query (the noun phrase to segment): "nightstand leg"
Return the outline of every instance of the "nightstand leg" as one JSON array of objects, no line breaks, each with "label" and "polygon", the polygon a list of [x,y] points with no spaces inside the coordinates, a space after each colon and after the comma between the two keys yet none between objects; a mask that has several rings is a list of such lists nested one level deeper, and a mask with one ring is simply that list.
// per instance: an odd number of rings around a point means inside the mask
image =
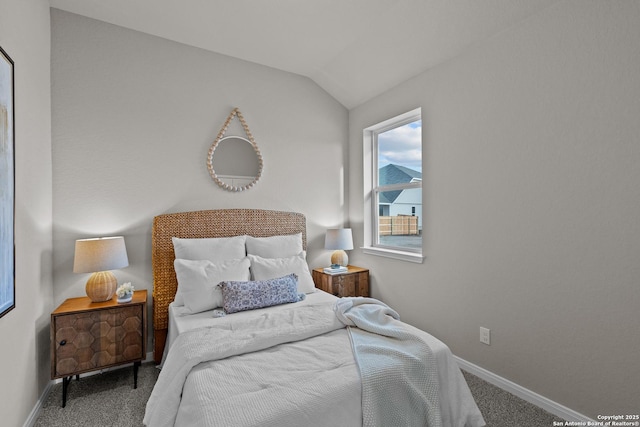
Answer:
[{"label": "nightstand leg", "polygon": [[63,409],[66,405],[68,386],[73,377],[74,376],[70,376],[68,377],[64,377],[62,378],[63,382],[63,388],[62,405]]},{"label": "nightstand leg", "polygon": [[141,363],[139,360],[138,362],[134,362],[134,389],[137,389],[137,383],[138,373],[138,369],[141,364]]}]

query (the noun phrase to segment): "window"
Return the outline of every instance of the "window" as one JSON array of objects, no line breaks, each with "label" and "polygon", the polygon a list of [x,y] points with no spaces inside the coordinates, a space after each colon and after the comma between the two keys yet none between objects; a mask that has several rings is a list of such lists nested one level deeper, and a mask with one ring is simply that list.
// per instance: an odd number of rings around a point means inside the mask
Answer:
[{"label": "window", "polygon": [[365,145],[365,189],[368,193],[365,198],[365,211],[370,213],[364,222],[370,238],[365,239],[365,252],[413,261],[422,262],[422,124],[420,108],[407,113],[365,129],[364,133]]}]

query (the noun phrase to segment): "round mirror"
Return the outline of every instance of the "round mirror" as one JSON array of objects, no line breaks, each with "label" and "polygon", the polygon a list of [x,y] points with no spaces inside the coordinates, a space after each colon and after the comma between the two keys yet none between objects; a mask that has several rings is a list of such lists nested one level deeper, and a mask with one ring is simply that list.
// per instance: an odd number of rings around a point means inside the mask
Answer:
[{"label": "round mirror", "polygon": [[214,181],[225,190],[237,192],[246,190],[250,188],[257,182],[261,175],[263,164],[261,155],[256,145],[247,139],[239,136],[228,136],[216,140],[209,151],[207,162],[209,172]]}]

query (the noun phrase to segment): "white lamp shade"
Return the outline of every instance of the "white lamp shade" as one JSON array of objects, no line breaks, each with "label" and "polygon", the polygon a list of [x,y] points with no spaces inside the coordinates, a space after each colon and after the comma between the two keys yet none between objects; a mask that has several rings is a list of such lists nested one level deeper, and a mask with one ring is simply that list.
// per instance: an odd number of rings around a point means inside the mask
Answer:
[{"label": "white lamp shade", "polygon": [[128,266],[128,259],[124,239],[121,235],[116,237],[96,238],[76,240],[73,273],[89,273],[113,270],[123,268]]},{"label": "white lamp shade", "polygon": [[328,229],[326,233],[325,240],[325,249],[334,250],[352,250],[353,248],[352,230],[349,228],[343,228],[339,229]]}]

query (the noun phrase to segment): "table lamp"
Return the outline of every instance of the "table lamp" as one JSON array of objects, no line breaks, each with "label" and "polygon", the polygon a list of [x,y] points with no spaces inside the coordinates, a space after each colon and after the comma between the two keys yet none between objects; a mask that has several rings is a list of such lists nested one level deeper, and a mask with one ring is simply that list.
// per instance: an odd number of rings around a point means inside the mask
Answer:
[{"label": "table lamp", "polygon": [[339,229],[328,229],[325,238],[325,249],[331,249],[335,250],[331,257],[331,262],[332,266],[336,264],[347,267],[348,263],[348,256],[344,250],[352,250],[353,248],[352,230],[349,228],[341,228]]},{"label": "table lamp", "polygon": [[114,274],[110,270],[123,268],[128,266],[128,259],[124,239],[122,236],[112,237],[82,239],[76,240],[73,273],[93,273],[88,280],[86,284],[86,293],[92,302],[101,302],[110,300],[113,296],[117,287],[117,280]]}]

